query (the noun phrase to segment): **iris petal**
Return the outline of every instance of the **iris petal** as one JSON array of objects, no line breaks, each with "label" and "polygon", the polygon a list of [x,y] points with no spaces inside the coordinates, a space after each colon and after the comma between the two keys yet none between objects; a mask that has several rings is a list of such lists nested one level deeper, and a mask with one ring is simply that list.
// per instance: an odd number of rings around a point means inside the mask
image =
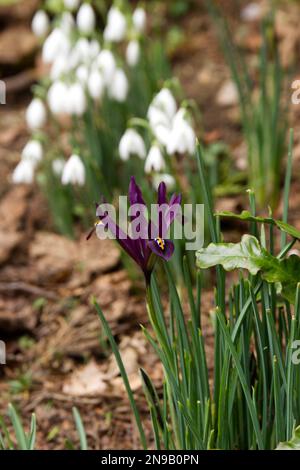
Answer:
[{"label": "iris petal", "polygon": [[166,184],[163,182],[162,181],[159,185],[158,190],[158,204],[160,205],[165,204],[167,203],[166,192]]},{"label": "iris petal", "polygon": [[161,248],[155,240],[150,240],[148,244],[150,248],[153,253],[167,261],[170,259],[173,254],[174,250],[174,245],[172,241],[168,240],[164,240],[164,249]]},{"label": "iris petal", "polygon": [[130,205],[139,204],[145,205],[145,204],[140,187],[137,185],[135,179],[133,175],[130,180],[129,189],[129,197]]}]

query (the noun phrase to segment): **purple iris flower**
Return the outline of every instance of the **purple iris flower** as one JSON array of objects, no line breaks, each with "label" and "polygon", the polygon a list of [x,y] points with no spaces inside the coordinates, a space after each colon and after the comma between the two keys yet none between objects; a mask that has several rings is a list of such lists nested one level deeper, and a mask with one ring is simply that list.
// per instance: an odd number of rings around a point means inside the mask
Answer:
[{"label": "purple iris flower", "polygon": [[[129,189],[129,200],[131,212],[130,219],[132,225],[136,223],[135,228],[137,229],[134,236],[126,233],[121,229],[105,209],[105,205],[97,205],[96,215],[98,219],[95,226],[102,225],[111,232],[121,246],[137,264],[143,272],[148,283],[157,257],[159,257],[167,261],[171,258],[174,251],[174,245],[172,241],[166,238],[170,226],[176,218],[181,217],[181,195],[174,194],[167,202],[166,190],[166,186],[163,182],[159,184],[157,203],[154,207],[156,212],[155,217],[156,220],[147,220],[146,214],[147,208],[143,198],[141,190],[132,175],[130,182]],[[89,238],[95,229],[89,234]]]}]

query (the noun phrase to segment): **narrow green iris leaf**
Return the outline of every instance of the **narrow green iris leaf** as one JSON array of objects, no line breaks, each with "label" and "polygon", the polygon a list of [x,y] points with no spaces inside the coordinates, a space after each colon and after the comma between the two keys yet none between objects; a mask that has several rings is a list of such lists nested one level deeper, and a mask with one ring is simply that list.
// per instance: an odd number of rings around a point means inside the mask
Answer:
[{"label": "narrow green iris leaf", "polygon": [[259,223],[263,223],[271,225],[276,226],[283,232],[299,240],[300,240],[300,231],[291,225],[281,220],[277,220],[270,217],[253,216],[249,211],[245,210],[240,213],[241,214],[236,214],[230,211],[225,211],[217,212],[216,215],[220,217],[237,219],[243,221],[255,222]]}]

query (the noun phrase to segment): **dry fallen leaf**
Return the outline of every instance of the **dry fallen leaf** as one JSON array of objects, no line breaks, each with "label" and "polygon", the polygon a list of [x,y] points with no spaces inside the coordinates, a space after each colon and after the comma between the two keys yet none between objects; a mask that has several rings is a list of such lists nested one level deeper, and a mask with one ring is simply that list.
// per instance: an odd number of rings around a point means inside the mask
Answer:
[{"label": "dry fallen leaf", "polygon": [[[138,370],[138,354],[136,350],[132,347],[128,346],[124,349],[120,349],[120,352],[125,369],[128,375],[132,374]],[[115,377],[119,375],[119,369],[114,356],[112,355],[110,359],[110,362],[107,373],[107,377]]]},{"label": "dry fallen leaf", "polygon": [[2,300],[0,298],[0,328],[2,332],[10,332],[21,331],[25,330],[32,331],[35,327],[37,323],[38,318],[38,314],[37,310],[32,310],[32,305],[28,303],[27,299],[20,297],[17,298],[8,299]]},{"label": "dry fallen leaf", "polygon": [[0,64],[5,65],[15,65],[20,63],[27,59],[31,56],[33,56],[37,48],[38,42],[36,38],[32,32],[25,26],[19,25],[15,25],[17,26],[12,26],[4,30],[0,35]]},{"label": "dry fallen leaf", "polygon": [[11,190],[7,192],[1,200],[0,207],[0,228],[5,231],[16,231],[20,228],[21,220],[25,215],[28,208],[28,199],[31,193],[31,189],[27,186],[14,186]]},{"label": "dry fallen leaf", "polygon": [[107,387],[107,385],[104,380],[105,380],[105,375],[101,369],[95,361],[91,360],[88,364],[75,371],[67,380],[63,385],[63,393],[70,395],[77,396],[98,395],[105,391]]},{"label": "dry fallen leaf", "polygon": [[19,232],[8,232],[0,231],[0,264],[2,264],[9,259],[13,250],[21,243],[22,239],[22,234]]},{"label": "dry fallen leaf", "polygon": [[219,106],[225,107],[237,105],[239,97],[238,96],[238,92],[235,83],[231,80],[227,80],[222,86],[218,92],[216,97],[216,101]]}]

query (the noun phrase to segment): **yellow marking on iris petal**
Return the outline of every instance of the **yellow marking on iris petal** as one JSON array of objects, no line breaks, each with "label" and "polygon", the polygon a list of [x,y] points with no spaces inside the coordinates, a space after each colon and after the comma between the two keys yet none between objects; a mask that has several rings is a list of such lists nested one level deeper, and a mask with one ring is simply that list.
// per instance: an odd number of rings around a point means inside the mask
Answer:
[{"label": "yellow marking on iris petal", "polygon": [[99,225],[103,225],[103,222],[98,220],[98,221],[95,222],[94,225],[96,227]]},{"label": "yellow marking on iris petal", "polygon": [[164,251],[165,247],[165,242],[162,238],[158,237],[154,239],[157,244],[162,251]]}]

